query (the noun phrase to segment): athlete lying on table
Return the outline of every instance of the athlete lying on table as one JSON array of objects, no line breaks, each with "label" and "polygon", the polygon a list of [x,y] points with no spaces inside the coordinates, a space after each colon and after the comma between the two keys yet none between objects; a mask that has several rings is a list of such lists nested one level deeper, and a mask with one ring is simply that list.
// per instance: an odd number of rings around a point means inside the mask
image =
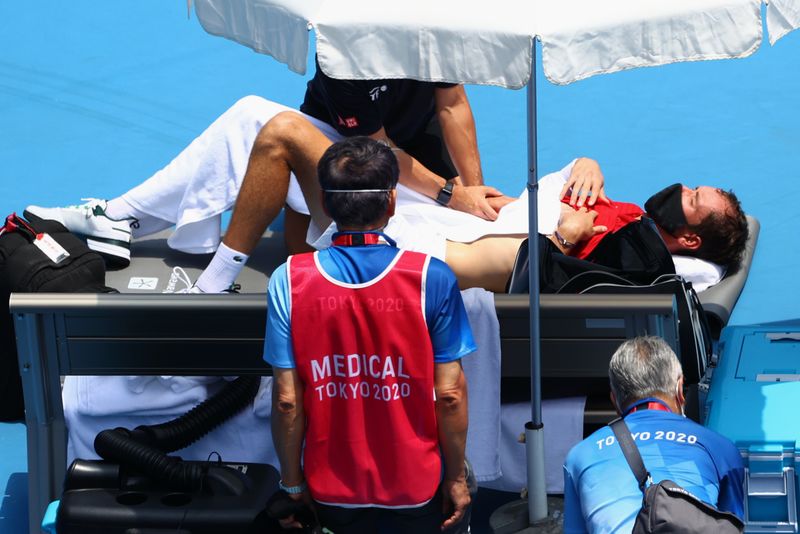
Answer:
[{"label": "athlete lying on table", "polygon": [[[724,271],[738,268],[747,238],[747,223],[738,199],[731,193],[707,186],[692,189],[675,183],[652,196],[646,203],[647,213],[635,205],[611,201],[603,193],[603,178],[597,163],[587,158],[579,158],[557,172],[548,175],[539,180],[538,229],[564,254],[585,259],[607,235],[644,216],[651,217],[672,258],[677,273],[692,281],[699,291],[719,281]],[[498,292],[505,290],[521,242],[528,236],[528,205],[526,193],[502,209],[497,220],[488,221],[441,207],[412,191],[401,189],[399,207],[386,230],[398,239],[399,246],[425,252],[445,260],[457,275],[462,288],[481,287]],[[575,208],[568,204],[578,171],[593,181],[580,180],[584,185],[597,191],[594,206]],[[327,247],[332,228],[311,244],[318,248]]]},{"label": "athlete lying on table", "polygon": [[[223,245],[242,254],[242,264],[287,200],[291,174],[295,175],[316,231],[311,229],[309,242],[315,242],[319,232],[331,223],[321,208],[319,188],[315,172],[316,162],[331,142],[313,123],[298,113],[281,111],[261,129],[250,152],[250,162],[239,190],[230,224],[223,240]],[[461,288],[482,287],[494,291],[504,291],[520,244],[527,233],[527,201],[521,199],[504,207],[496,221],[488,221],[438,205],[431,199],[400,185],[397,215],[391,224],[401,225],[391,230],[400,246],[433,254],[447,262],[456,274]],[[690,189],[676,184],[654,195],[646,204],[648,214],[656,223],[670,253],[696,257],[719,264],[723,269],[737,269],[747,237],[747,224],[741,207],[734,194],[707,186]],[[592,248],[606,233],[641,215],[634,207],[609,202],[605,197],[603,176],[596,161],[580,157],[560,171],[542,178],[538,195],[540,207],[539,232],[548,236],[565,253],[579,255]],[[48,209],[31,206],[26,210],[36,216],[60,220],[73,232],[89,236],[107,234],[109,226],[121,224],[105,215],[105,201],[92,201],[81,207]],[[214,287],[192,287],[190,292],[219,292],[231,285],[238,273],[229,270],[206,277]],[[204,194],[230,196],[230,190],[240,184],[239,183],[209,184]],[[576,203],[576,209],[558,201],[567,192]],[[583,206],[584,202],[592,208],[609,211],[597,222],[598,213]],[[208,252],[207,236],[199,236],[207,248],[195,248],[200,252]],[[182,196],[173,193],[177,210]],[[302,211],[302,203],[294,199],[296,210]],[[324,238],[316,246],[325,246]]]}]

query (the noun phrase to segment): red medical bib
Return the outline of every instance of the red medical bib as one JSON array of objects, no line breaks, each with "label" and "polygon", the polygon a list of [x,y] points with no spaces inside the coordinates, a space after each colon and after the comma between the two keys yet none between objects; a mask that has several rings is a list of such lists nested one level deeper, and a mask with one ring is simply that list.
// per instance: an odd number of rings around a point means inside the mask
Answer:
[{"label": "red medical bib", "polygon": [[399,253],[385,271],[371,281],[361,284],[340,283],[324,273],[316,260],[316,253],[291,256],[288,267],[291,290],[291,327],[296,369],[304,387],[304,409],[306,413],[304,472],[313,498],[321,503],[345,506],[411,507],[426,503],[433,497],[440,481],[441,469],[434,401],[434,368],[433,351],[424,315],[424,290],[428,256],[404,250]]}]

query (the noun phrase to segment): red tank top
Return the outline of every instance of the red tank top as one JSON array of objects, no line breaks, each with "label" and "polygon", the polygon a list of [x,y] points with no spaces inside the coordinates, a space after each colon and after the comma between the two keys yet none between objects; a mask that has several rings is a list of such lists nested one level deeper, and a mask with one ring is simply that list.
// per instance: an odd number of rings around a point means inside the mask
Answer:
[{"label": "red tank top", "polygon": [[[630,223],[641,217],[643,210],[634,204],[607,200],[599,199],[594,206],[586,206],[590,211],[594,210],[599,213],[593,225],[598,226],[602,225],[607,227],[608,231],[596,235],[586,241],[576,244],[574,248],[570,251],[570,255],[583,259],[586,259],[607,233],[613,233]],[[569,205],[570,195],[565,195],[561,202]]]},{"label": "red tank top", "polygon": [[291,296],[291,327],[296,370],[304,386],[304,408],[306,416],[304,471],[313,498],[321,503],[346,506],[412,507],[427,503],[434,495],[440,482],[441,468],[434,400],[434,367],[433,350],[424,315],[424,293],[428,256],[402,250],[382,274],[364,284],[350,284],[337,281],[322,271],[314,253],[292,256],[288,265]]}]

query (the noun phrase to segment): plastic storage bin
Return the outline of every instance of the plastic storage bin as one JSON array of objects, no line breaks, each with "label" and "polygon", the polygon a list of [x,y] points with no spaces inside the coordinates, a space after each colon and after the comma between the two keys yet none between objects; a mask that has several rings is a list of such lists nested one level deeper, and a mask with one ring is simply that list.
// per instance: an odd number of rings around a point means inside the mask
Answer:
[{"label": "plastic storage bin", "polygon": [[718,351],[720,358],[711,378],[711,384],[705,404],[705,424],[734,441],[744,457],[746,466],[745,493],[746,532],[798,533],[798,480],[796,474],[800,452],[800,326],[800,320],[760,325],[727,327],[722,332]]}]

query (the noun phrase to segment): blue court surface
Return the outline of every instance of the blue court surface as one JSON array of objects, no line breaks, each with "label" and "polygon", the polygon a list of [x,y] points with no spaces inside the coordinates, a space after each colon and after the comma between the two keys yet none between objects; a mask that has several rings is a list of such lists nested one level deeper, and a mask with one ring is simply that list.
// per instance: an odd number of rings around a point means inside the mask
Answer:
[{"label": "blue court surface", "polygon": [[[80,0],[69,2],[0,2],[0,195],[0,216],[21,210],[29,203],[61,205],[78,203],[82,196],[112,198],[145,179],[166,163],[216,117],[242,96],[256,94],[295,107],[301,102],[307,77],[298,76],[271,58],[205,33],[194,17],[187,18],[186,3],[149,0],[127,3]],[[600,76],[564,87],[553,86],[539,72],[539,164],[543,173],[556,170],[576,156],[590,156],[601,162],[607,182],[607,193],[613,198],[642,204],[650,194],[674,182],[732,188],[762,227],[751,274],[731,321],[734,325],[797,318],[796,264],[800,263],[798,229],[800,185],[800,32],[794,32],[771,47],[767,42],[750,58],[674,65]],[[510,194],[520,193],[526,181],[525,92],[488,87],[468,87],[475,114],[486,182]],[[22,425],[1,425],[0,486],[7,488],[0,513],[0,532],[22,532],[24,508],[24,430]]]}]

